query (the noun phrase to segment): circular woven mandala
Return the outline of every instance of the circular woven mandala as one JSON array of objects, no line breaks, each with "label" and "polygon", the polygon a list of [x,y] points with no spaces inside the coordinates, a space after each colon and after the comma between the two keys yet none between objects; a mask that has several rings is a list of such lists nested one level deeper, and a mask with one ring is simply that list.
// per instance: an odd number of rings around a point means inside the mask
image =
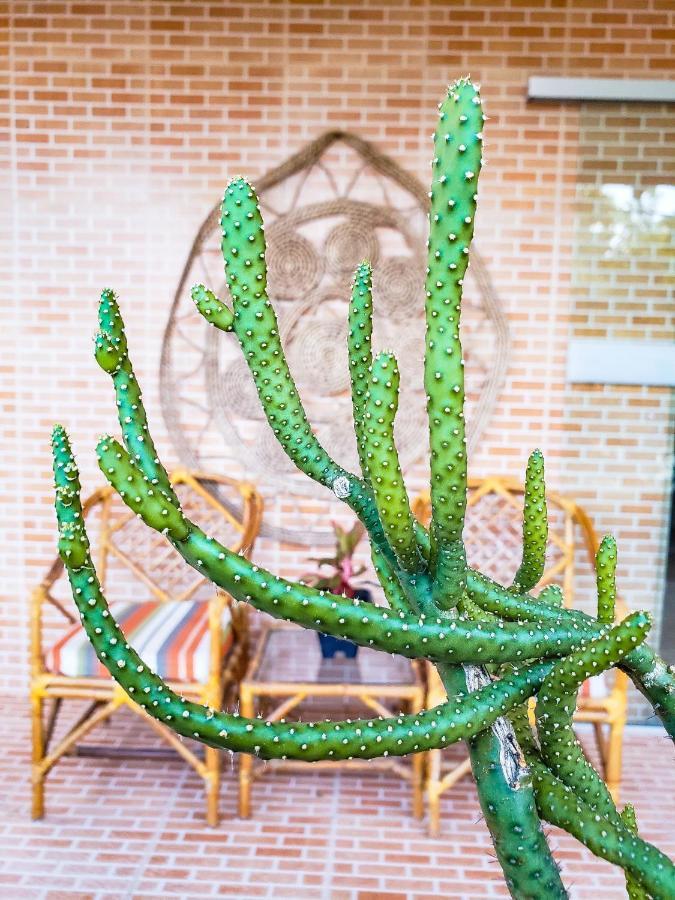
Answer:
[{"label": "circular woven mandala", "polygon": [[304,314],[291,323],[285,332],[289,365],[298,384],[307,387],[324,395],[341,394],[349,389],[350,382],[346,348],[347,326],[346,317],[321,319],[315,313],[316,309],[313,303],[303,310]]},{"label": "circular woven mandala", "polygon": [[341,280],[351,279],[357,266],[365,259],[374,267],[379,259],[379,243],[371,227],[352,217],[334,227],[326,239],[324,246],[324,254],[328,268],[333,275]]},{"label": "circular woven mandala", "polygon": [[323,262],[310,241],[295,231],[289,231],[282,222],[278,227],[271,226],[266,235],[267,241],[266,257],[270,290],[279,299],[292,300],[302,296],[314,289],[319,282],[323,273]]},{"label": "circular woven mandala", "polygon": [[377,272],[373,282],[373,300],[375,307],[381,309],[386,315],[399,319],[404,319],[417,314],[424,304],[424,269],[413,257],[392,257],[383,261]]},{"label": "circular woven mandala", "polygon": [[215,381],[216,386],[217,400],[223,407],[229,409],[233,415],[248,419],[258,420],[263,418],[263,413],[252,377],[244,358],[233,360]]}]

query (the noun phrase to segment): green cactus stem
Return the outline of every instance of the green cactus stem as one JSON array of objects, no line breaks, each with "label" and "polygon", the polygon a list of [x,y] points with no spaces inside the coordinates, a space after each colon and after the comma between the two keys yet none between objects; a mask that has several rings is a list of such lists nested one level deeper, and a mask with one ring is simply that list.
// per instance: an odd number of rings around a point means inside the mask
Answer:
[{"label": "green cactus stem", "polygon": [[558,584],[550,584],[541,590],[538,599],[543,602],[558,608],[562,608],[564,599],[562,590]]},{"label": "green cactus stem", "polygon": [[[637,878],[629,872],[626,872],[626,889],[629,900],[649,900],[649,895]],[[626,804],[620,815],[624,826],[632,833],[636,835],[638,834],[637,822],[634,807],[630,804]]]},{"label": "green cactus stem", "polygon": [[576,706],[577,692],[587,678],[600,674],[616,664],[644,640],[651,626],[650,617],[645,613],[638,612],[632,614],[603,637],[589,643],[580,650],[557,662],[543,684],[538,696],[536,710],[537,730],[543,760],[557,777],[574,789],[576,795],[608,820],[618,823],[618,813],[608,789],[594,768],[587,760],[572,728],[572,719]]},{"label": "green cactus stem", "polygon": [[[472,600],[484,609],[509,621],[523,625],[536,623],[540,626],[545,622],[559,622],[574,623],[584,641],[598,636],[604,626],[580,610],[560,609],[556,605],[528,595],[517,595],[475,570],[467,569],[467,590]],[[651,704],[671,738],[675,741],[675,670],[648,646],[644,644],[632,651],[619,663],[619,667],[628,674],[635,686]]]},{"label": "green cactus stem", "polygon": [[378,511],[386,537],[395,554],[399,568],[409,573],[421,571],[426,565],[417,544],[414,522],[394,440],[394,421],[398,407],[398,395],[400,376],[395,357],[391,353],[381,352],[373,361],[361,413],[362,453]]},{"label": "green cactus stem", "polygon": [[600,816],[577,796],[572,789],[559,780],[541,762],[531,761],[537,805],[543,818],[574,836],[596,855],[622,868],[642,884],[651,897],[667,900],[675,895],[675,867],[669,859],[655,847],[633,834],[625,827],[618,827]]},{"label": "green cactus stem", "polygon": [[193,286],[191,293],[192,298],[200,313],[208,322],[222,331],[228,332],[233,329],[234,321],[234,316],[232,312],[223,302],[218,299],[214,293],[201,284]]},{"label": "green cactus stem", "polygon": [[615,539],[610,535],[606,535],[599,546],[596,556],[596,570],[598,605],[597,620],[602,623],[613,623],[615,616],[616,586],[615,576],[617,561],[617,549]]},{"label": "green cactus stem", "polygon": [[401,612],[420,612],[416,607],[411,607],[411,601],[402,584],[400,575],[384,554],[379,550],[375,544],[371,544],[371,558],[376,575],[381,586],[388,605],[390,609]]},{"label": "green cactus stem", "polygon": [[544,458],[540,450],[534,450],[528,460],[526,471],[523,518],[523,550],[522,561],[514,580],[514,587],[520,592],[530,591],[539,581],[544,573],[548,531],[547,509],[545,491]]},{"label": "green cactus stem", "polygon": [[469,261],[469,249],[474,229],[477,183],[481,166],[483,113],[477,88],[467,79],[461,79],[449,87],[447,94],[439,109],[439,119],[434,137],[434,154],[430,195],[428,262],[426,281],[426,347],[424,376],[429,422],[431,458],[430,494],[432,511],[431,536],[438,546],[446,546],[461,541],[466,503],[467,468],[464,411],[464,365],[459,331],[463,281]]},{"label": "green cactus stem", "polygon": [[[552,856],[538,815],[531,778],[508,720],[501,718],[490,729],[480,733],[467,743],[481,808],[510,893],[517,900],[524,898],[567,898],[561,878],[559,868]],[[439,666],[438,670],[448,695],[479,689],[489,678],[481,668]]]},{"label": "green cactus stem", "polygon": [[579,610],[566,609],[559,607],[556,596],[552,601],[541,594],[536,598],[528,594],[519,593],[510,588],[506,588],[481,573],[469,568],[467,572],[467,593],[474,602],[485,610],[505,619],[521,624],[565,621],[574,622],[589,638],[598,633],[598,623]]},{"label": "green cactus stem", "polygon": [[353,417],[357,447],[362,475],[367,481],[368,473],[363,432],[365,422],[366,398],[369,384],[372,361],[373,308],[372,301],[372,272],[370,264],[364,260],[358,267],[353,278],[348,318],[348,336],[347,343]]},{"label": "green cactus stem", "polygon": [[357,477],[347,472],[330,457],[313,433],[288,366],[281,343],[276,315],[267,295],[267,277],[264,230],[257,196],[252,186],[242,177],[231,180],[226,188],[221,209],[222,246],[226,279],[233,304],[234,321],[232,327],[238,339],[250,370],[267,420],[282,448],[299,469],[346,501],[359,517],[383,552],[392,553],[385,540],[370,491]]},{"label": "green cactus stem", "polygon": [[502,622],[499,617],[475,604],[466,593],[460,601],[458,605],[458,611],[467,618],[475,621],[488,622]]},{"label": "green cactus stem", "polygon": [[107,289],[102,292],[99,307],[99,331],[95,339],[95,357],[101,368],[110,375],[114,386],[120,424],[128,451],[140,469],[155,486],[175,501],[176,497],[167,474],[160,462],[149,429],[140,389],[129,358],[124,325],[114,291]]},{"label": "green cactus stem", "polygon": [[669,665],[645,643],[630,654],[618,665],[631,679],[636,688],[640,691],[652,706],[672,740],[675,741],[675,667]]}]

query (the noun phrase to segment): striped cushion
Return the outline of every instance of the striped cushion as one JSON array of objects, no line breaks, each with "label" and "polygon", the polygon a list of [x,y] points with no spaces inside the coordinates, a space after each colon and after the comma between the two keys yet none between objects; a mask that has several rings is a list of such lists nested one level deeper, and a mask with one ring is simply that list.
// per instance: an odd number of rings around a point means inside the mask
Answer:
[{"label": "striped cushion", "polygon": [[[209,677],[210,639],[208,627],[208,603],[201,601],[177,601],[137,603],[118,601],[110,604],[111,612],[122,628],[130,645],[136,650],[150,668],[168,680],[205,683]],[[69,628],[46,653],[45,662],[47,669],[54,673],[72,677],[105,677],[109,673],[99,661],[80,623]],[[226,604],[221,619],[223,633],[223,659],[231,648],[233,641],[230,610]]]}]

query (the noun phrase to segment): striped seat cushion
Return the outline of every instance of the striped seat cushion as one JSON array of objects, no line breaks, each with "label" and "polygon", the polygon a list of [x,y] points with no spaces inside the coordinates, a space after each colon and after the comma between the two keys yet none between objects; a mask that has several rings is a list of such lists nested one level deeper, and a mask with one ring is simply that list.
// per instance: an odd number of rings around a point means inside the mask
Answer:
[{"label": "striped seat cushion", "polygon": [[[210,639],[208,624],[208,603],[201,601],[177,601],[136,603],[123,601],[110,603],[111,612],[120,625],[129,643],[139,654],[150,668],[167,680],[205,683],[209,677]],[[73,677],[105,677],[109,673],[99,661],[80,623],[72,626],[54,644],[45,655],[45,666],[53,673]],[[226,604],[221,619],[223,634],[223,659],[233,645],[230,609]]]}]

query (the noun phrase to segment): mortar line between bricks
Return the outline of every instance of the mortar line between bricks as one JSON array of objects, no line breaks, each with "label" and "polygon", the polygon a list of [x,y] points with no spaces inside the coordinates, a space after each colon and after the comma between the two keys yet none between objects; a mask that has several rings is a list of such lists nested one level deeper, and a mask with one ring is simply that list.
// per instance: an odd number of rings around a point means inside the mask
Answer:
[{"label": "mortar line between bricks", "polygon": [[[125,896],[125,900],[133,900],[134,893],[141,882],[152,857],[156,850],[168,821],[184,786],[188,773],[185,767],[181,765],[181,771],[179,779],[170,793],[170,800],[165,807],[163,815],[157,819],[153,838],[148,841],[148,849],[139,862],[133,875],[130,880],[130,887],[128,892]],[[101,895],[97,894],[95,900]]]},{"label": "mortar line between bricks", "polygon": [[330,811],[330,827],[327,848],[328,851],[323,875],[322,900],[331,900],[332,894],[331,889],[333,880],[335,865],[335,842],[337,835],[338,804],[341,793],[342,783],[342,775],[339,770],[335,773],[336,784],[332,792]]}]

